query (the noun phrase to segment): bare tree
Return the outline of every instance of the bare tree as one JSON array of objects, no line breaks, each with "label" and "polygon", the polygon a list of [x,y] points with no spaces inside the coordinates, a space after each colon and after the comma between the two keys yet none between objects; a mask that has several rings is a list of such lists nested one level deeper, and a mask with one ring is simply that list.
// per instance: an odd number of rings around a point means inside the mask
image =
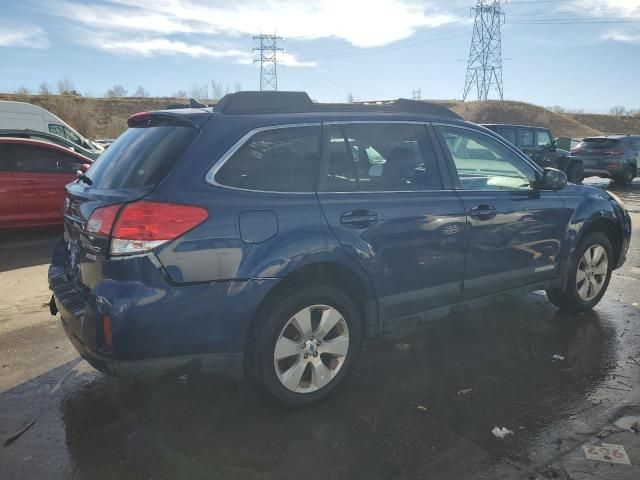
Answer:
[{"label": "bare tree", "polygon": [[181,99],[187,98],[188,95],[186,91],[182,89],[180,89],[176,91],[171,95],[172,98],[176,98]]},{"label": "bare tree", "polygon": [[235,93],[242,91],[242,87],[240,82],[238,81],[237,80],[234,84],[234,92],[237,92]]},{"label": "bare tree", "polygon": [[211,98],[215,100],[219,100],[222,96],[223,88],[221,84],[213,80],[211,80]]},{"label": "bare tree", "polygon": [[38,88],[38,94],[40,95],[47,96],[52,94],[52,91],[50,85],[45,81],[40,84]]},{"label": "bare tree", "polygon": [[30,96],[32,93],[30,89],[25,86],[19,86],[14,92],[15,95],[26,97],[26,96]]},{"label": "bare tree", "polygon": [[610,109],[610,114],[613,115],[617,116],[621,116],[626,114],[626,107],[622,106],[615,106]]},{"label": "bare tree", "polygon": [[105,95],[107,97],[113,98],[117,98],[126,97],[127,93],[127,89],[125,89],[122,85],[118,84],[117,84],[112,87],[113,88],[108,89]]},{"label": "bare tree", "polygon": [[144,97],[146,98],[150,96],[150,93],[141,85],[137,87],[137,88],[133,95],[135,97]]},{"label": "bare tree", "polygon": [[191,97],[197,100],[205,100],[209,98],[209,86],[205,83],[202,84],[198,83],[194,83],[191,87],[189,93]]},{"label": "bare tree", "polygon": [[67,77],[65,77],[57,82],[57,88],[58,94],[63,95],[76,95],[77,93],[74,86],[72,81]]},{"label": "bare tree", "polygon": [[352,93],[353,92],[348,92],[347,97],[347,103],[354,103],[355,99]]}]

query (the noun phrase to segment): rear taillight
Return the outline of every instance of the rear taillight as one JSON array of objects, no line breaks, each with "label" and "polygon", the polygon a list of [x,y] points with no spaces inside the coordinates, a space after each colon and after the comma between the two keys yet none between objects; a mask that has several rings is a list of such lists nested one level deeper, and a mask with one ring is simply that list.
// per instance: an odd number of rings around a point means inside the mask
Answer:
[{"label": "rear taillight", "polygon": [[582,152],[582,148],[578,147],[574,147],[576,148],[571,149],[570,153],[572,154],[570,155],[577,155],[581,153]]},{"label": "rear taillight", "polygon": [[124,206],[116,220],[111,233],[111,243],[110,254],[115,255],[125,255],[146,252],[163,244],[174,240],[203,222],[209,217],[208,212],[205,208],[197,206],[146,201],[138,201]]},{"label": "rear taillight", "polygon": [[123,205],[119,204],[95,209],[88,220],[85,226],[85,231],[94,235],[98,235],[107,237],[110,236],[116,218]]}]

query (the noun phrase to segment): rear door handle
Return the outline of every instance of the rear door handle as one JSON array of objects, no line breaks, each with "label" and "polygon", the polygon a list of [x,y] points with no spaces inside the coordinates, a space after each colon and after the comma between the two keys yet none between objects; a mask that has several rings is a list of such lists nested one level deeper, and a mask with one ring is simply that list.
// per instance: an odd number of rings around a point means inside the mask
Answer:
[{"label": "rear door handle", "polygon": [[363,210],[360,209],[356,210],[345,212],[341,215],[340,220],[341,224],[352,226],[358,228],[364,228],[374,224],[378,222],[378,217],[377,213],[367,210]]},{"label": "rear door handle", "polygon": [[479,220],[488,220],[496,217],[497,213],[496,208],[491,205],[477,205],[470,210],[469,217]]}]

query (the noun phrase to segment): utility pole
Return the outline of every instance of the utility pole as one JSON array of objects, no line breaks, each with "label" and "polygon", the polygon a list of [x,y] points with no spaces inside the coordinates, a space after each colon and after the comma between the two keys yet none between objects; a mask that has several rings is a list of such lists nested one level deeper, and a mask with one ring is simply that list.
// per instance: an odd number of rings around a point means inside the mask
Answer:
[{"label": "utility pole", "polygon": [[261,34],[253,37],[254,41],[259,40],[259,46],[252,49],[259,52],[259,58],[254,59],[254,62],[260,62],[260,91],[271,90],[278,91],[277,76],[277,52],[284,50],[282,48],[278,48],[277,44],[278,40],[282,40],[281,36]]},{"label": "utility pole", "polygon": [[504,99],[502,68],[502,57],[501,26],[505,21],[505,14],[502,9],[500,0],[477,0],[477,6],[471,9],[471,15],[475,17],[472,39],[467,69],[463,100],[467,99],[472,89],[476,91],[478,100],[484,101],[488,99],[490,91],[494,90],[500,100]]},{"label": "utility pole", "polygon": [[412,99],[417,101],[421,100],[421,89],[413,89],[412,94]]}]

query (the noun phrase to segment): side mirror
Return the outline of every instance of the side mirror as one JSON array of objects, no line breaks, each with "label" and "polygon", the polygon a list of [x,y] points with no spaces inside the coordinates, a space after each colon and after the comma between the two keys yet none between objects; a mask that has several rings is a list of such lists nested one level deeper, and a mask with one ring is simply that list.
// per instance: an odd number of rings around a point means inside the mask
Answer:
[{"label": "side mirror", "polygon": [[557,144],[555,140],[553,140],[549,146],[548,148],[550,152],[555,152],[557,149]]},{"label": "side mirror", "polygon": [[538,180],[537,185],[537,189],[540,190],[556,191],[564,189],[567,185],[568,180],[566,174],[558,169],[550,168],[545,168],[542,177]]}]

